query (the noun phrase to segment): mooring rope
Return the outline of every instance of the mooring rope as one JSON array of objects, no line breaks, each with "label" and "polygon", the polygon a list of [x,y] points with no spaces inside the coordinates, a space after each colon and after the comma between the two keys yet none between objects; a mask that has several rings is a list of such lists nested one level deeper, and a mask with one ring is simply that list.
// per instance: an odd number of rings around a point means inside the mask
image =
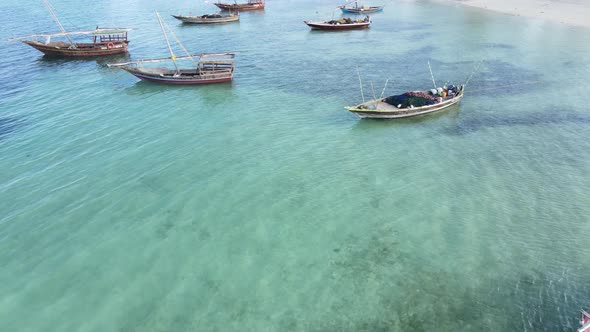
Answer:
[{"label": "mooring rope", "polygon": [[485,91],[493,90],[502,89],[509,87],[512,87],[526,85],[537,84],[544,83],[544,81],[538,80],[537,81],[533,81],[523,82],[515,84],[506,85],[498,86],[491,88],[486,88],[473,90],[469,90],[465,91],[465,93],[469,93]]}]

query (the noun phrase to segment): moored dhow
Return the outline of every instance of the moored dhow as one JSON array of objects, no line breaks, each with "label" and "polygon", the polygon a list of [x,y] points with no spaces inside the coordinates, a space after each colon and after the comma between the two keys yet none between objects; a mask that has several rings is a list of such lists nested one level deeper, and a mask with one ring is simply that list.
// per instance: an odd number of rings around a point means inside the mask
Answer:
[{"label": "moored dhow", "polygon": [[220,14],[211,14],[199,16],[194,16],[172,15],[172,16],[177,19],[187,24],[214,24],[234,22],[238,22],[240,17],[238,13],[231,13],[226,15],[218,13]]},{"label": "moored dhow", "polygon": [[261,10],[265,8],[265,0],[248,0],[248,3],[226,3],[218,2],[213,4],[222,10],[233,11],[244,11]]},{"label": "moored dhow", "polygon": [[[358,1],[351,1],[339,7],[343,13],[361,14],[365,14],[370,13],[379,12],[383,10],[383,6],[374,6],[360,5],[359,7]],[[351,7],[347,7],[347,5],[352,2],[354,2],[354,6]]]},{"label": "moored dhow", "polygon": [[305,24],[309,26],[313,30],[344,30],[365,29],[369,27],[371,23],[370,17],[366,16],[363,20],[353,20],[350,18],[344,18],[337,20],[335,20],[320,22],[304,21]]},{"label": "moored dhow", "polygon": [[379,99],[369,101],[353,106],[345,107],[345,109],[355,114],[361,118],[375,118],[390,119],[411,117],[421,115],[432,113],[444,110],[457,103],[463,98],[465,86],[463,85],[452,86],[425,91],[414,91]]},{"label": "moored dhow", "polygon": [[[124,28],[97,28],[94,30],[69,32],[65,30],[55,13],[54,9],[47,0],[42,0],[46,7],[61,31],[56,33],[45,33],[13,38],[10,40],[18,40],[38,50],[48,56],[69,57],[91,57],[113,55],[128,52],[128,42],[127,34],[130,29]],[[74,40],[77,36],[90,36],[91,42],[81,42]],[[52,41],[51,38],[65,38],[65,40]]]},{"label": "moored dhow", "polygon": [[142,80],[160,83],[179,85],[190,85],[220,83],[232,81],[234,69],[234,53],[207,53],[173,58],[174,62],[178,60],[191,60],[196,64],[195,68],[181,68],[175,67],[174,69],[162,67],[153,68],[143,67],[143,64],[152,62],[153,63],[171,60],[172,58],[152,59],[113,64],[107,65],[110,67],[119,67]]},{"label": "moored dhow", "polygon": [[[125,53],[128,51],[128,46],[127,33],[130,29],[118,28],[98,28],[94,30],[47,34],[39,34],[23,37],[18,37],[14,39],[23,39],[22,42],[34,48],[48,56],[65,57],[87,57],[104,56]],[[76,35],[86,35],[91,37],[92,42],[76,42],[71,37]],[[51,41],[51,37],[66,37],[69,41]],[[38,39],[42,38],[46,39],[43,41]]]},{"label": "moored dhow", "polygon": [[[233,79],[235,53],[210,53],[193,55],[189,53],[178,39],[174,33],[162,20],[158,12],[155,13],[165,38],[170,54],[170,58],[149,59],[139,60],[121,63],[108,64],[109,67],[118,67],[128,72],[142,80],[167,84],[184,85],[206,84],[227,82]],[[174,53],[168,37],[167,31],[174,39],[186,54],[186,56],[177,57]],[[171,60],[175,68],[159,67],[144,67],[144,64],[169,62]],[[179,60],[191,61],[193,65],[187,68],[179,67]]]}]

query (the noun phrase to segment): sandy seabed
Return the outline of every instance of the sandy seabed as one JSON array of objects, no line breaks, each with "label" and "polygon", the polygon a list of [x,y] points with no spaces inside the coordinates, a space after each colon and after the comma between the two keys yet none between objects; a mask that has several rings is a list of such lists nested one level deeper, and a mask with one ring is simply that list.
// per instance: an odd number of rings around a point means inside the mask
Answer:
[{"label": "sandy seabed", "polygon": [[575,26],[590,27],[590,2],[583,0],[440,0],[446,2],[451,2],[469,6],[481,8],[518,16],[537,18],[544,19]]}]

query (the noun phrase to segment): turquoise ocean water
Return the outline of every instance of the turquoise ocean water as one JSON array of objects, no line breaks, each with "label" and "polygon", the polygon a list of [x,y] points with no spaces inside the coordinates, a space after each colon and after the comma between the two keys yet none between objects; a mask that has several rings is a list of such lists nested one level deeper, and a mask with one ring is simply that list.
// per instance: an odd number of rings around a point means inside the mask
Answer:
[{"label": "turquoise ocean water", "polygon": [[[590,35],[587,29],[423,1],[390,1],[383,13],[374,15],[371,30],[334,33],[310,32],[303,19],[331,19],[335,1],[270,0],[264,12],[242,13],[241,23],[217,26],[180,26],[169,14],[214,12],[213,5],[192,1],[132,0],[87,2],[56,0],[52,2],[67,29],[91,29],[97,25],[131,27],[130,59],[167,56],[166,47],[153,12],[157,8],[191,52],[239,51],[234,83],[197,87],[174,87],[141,82],[123,71],[106,68],[105,63],[127,59],[75,60],[46,59],[29,46],[5,41],[12,36],[57,30],[41,3],[10,0],[0,3],[0,70],[0,330],[6,331],[429,331],[575,331],[580,308],[590,308],[590,218],[590,109]],[[341,108],[360,101],[356,65],[364,78],[365,95],[380,94],[386,79],[390,79],[386,94],[432,86],[426,61],[430,60],[438,82],[464,80],[480,60],[486,61],[471,81],[461,106],[437,115],[398,121],[359,120]]]}]

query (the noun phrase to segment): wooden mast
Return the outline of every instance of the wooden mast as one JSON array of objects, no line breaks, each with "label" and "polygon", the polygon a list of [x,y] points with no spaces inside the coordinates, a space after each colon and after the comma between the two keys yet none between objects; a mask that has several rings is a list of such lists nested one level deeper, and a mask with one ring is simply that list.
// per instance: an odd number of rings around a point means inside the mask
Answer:
[{"label": "wooden mast", "polygon": [[434,86],[434,89],[438,89],[437,88],[434,77],[431,67],[429,59],[428,61],[428,65],[431,76],[432,81]]},{"label": "wooden mast", "polygon": [[49,12],[53,19],[57,24],[62,32],[63,33],[64,33],[66,37],[71,44],[70,48],[77,48],[76,45],[69,35],[65,30],[58,18],[53,8],[47,0],[42,0],[45,6]]},{"label": "wooden mast", "polygon": [[[158,12],[158,16],[161,28],[164,30],[164,26],[172,36],[176,42],[185,53],[187,57],[191,59],[191,60],[195,65],[198,70],[198,62],[195,61],[193,57],[180,41],[172,30],[167,24],[163,22]],[[175,65],[178,71],[178,67],[176,65],[176,61],[174,61],[178,58],[173,54],[170,45],[166,32],[164,32],[168,46],[172,55]]]},{"label": "wooden mast", "polygon": [[164,35],[169,51],[171,55],[171,58],[178,73],[179,69],[176,62],[176,57],[171,47],[167,34],[163,25],[163,23],[160,15],[156,10],[156,13],[158,20],[160,26]]}]

